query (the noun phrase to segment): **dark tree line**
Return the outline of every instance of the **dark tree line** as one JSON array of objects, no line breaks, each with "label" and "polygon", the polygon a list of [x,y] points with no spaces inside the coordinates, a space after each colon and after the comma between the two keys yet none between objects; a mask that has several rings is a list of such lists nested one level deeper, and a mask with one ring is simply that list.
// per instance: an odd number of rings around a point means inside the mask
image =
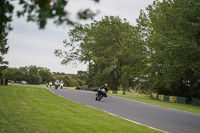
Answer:
[{"label": "dark tree line", "polygon": [[[55,81],[57,80],[62,81],[64,82],[64,86],[70,87],[77,86],[81,86],[85,85],[87,76],[87,72],[82,71],[78,71],[78,73],[76,74],[67,74],[63,73],[55,72],[52,73],[48,68],[32,66],[24,66],[26,67],[14,68],[7,68],[5,72],[4,73],[4,77],[12,81],[27,81],[28,84],[45,84],[50,82],[50,81],[54,84]],[[80,74],[83,73],[85,74]]]}]

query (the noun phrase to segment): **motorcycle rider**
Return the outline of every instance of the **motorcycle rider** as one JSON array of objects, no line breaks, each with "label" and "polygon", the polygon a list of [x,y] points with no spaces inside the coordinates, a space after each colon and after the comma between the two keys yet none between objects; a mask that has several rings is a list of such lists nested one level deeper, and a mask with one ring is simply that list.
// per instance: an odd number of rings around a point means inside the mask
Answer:
[{"label": "motorcycle rider", "polygon": [[50,80],[49,85],[51,89],[52,82]]},{"label": "motorcycle rider", "polygon": [[57,87],[60,86],[59,80],[58,79],[55,83],[55,89],[59,88]]},{"label": "motorcycle rider", "polygon": [[[100,93],[101,94],[105,97],[107,97],[107,94],[106,94],[108,91],[107,85],[108,86],[107,84],[104,85],[98,88],[96,95],[97,97]],[[106,93],[103,93],[102,91],[104,88]]]},{"label": "motorcycle rider", "polygon": [[47,89],[48,87],[48,82],[46,85]]},{"label": "motorcycle rider", "polygon": [[60,84],[62,90],[64,83],[62,80]]}]

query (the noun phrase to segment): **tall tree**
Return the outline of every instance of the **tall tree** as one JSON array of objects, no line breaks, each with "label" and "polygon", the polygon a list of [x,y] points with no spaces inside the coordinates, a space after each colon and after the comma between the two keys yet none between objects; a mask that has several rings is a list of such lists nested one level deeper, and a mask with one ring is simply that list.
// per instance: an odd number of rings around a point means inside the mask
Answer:
[{"label": "tall tree", "polygon": [[0,5],[0,19],[1,17],[0,24],[0,79],[3,75],[3,71],[8,67],[5,66],[9,63],[6,61],[5,62],[3,57],[6,53],[7,54],[9,48],[7,43],[7,37],[8,33],[11,29],[10,23],[12,20],[12,13],[14,8],[10,3],[9,1],[5,0],[1,0]]},{"label": "tall tree", "polygon": [[75,79],[69,74],[61,73],[57,72],[56,74],[55,72],[53,73],[56,80],[63,81],[64,82],[64,86],[70,86],[68,87],[78,86],[79,85],[76,79]]},{"label": "tall tree", "polygon": [[20,76],[17,74],[18,70],[17,68],[7,68],[4,74],[7,79],[15,81],[18,81],[18,79],[16,79]]},{"label": "tall tree", "polygon": [[38,67],[34,66],[30,66],[25,69],[27,70],[22,73],[24,74],[25,76],[27,72],[27,77],[25,77],[25,79],[28,83],[33,84],[38,84],[42,83],[42,78],[40,74],[39,75],[39,71]]},{"label": "tall tree", "polygon": [[53,81],[54,79],[52,74],[49,69],[41,67],[38,67],[39,74],[42,78],[42,83],[48,83],[49,81]]},{"label": "tall tree", "polygon": [[158,92],[184,96],[190,95],[191,96],[200,96],[200,92],[199,88],[200,84],[200,45],[199,40],[200,36],[200,21],[199,17],[200,11],[200,0],[164,0],[161,2],[157,0],[151,5],[147,8],[147,15],[142,11],[140,17],[138,20],[138,26],[141,32],[144,36],[146,47],[148,48],[147,63],[149,66],[147,71],[148,79],[158,91]]},{"label": "tall tree", "polygon": [[77,78],[84,81],[87,81],[88,76],[88,72],[86,71],[78,71],[77,74]]},{"label": "tall tree", "polygon": [[71,47],[71,50],[67,52],[66,51],[56,50],[55,52],[56,56],[64,58],[62,62],[64,65],[72,61],[77,60],[84,62],[88,62],[89,72],[88,79],[89,77],[89,85],[96,86],[103,85],[101,84],[108,83],[111,89],[116,89],[120,85],[119,81],[122,75],[122,71],[121,68],[125,65],[129,65],[134,66],[134,65],[139,57],[138,54],[140,53],[139,49],[141,49],[140,40],[139,41],[137,35],[135,32],[135,28],[132,26],[125,20],[122,21],[119,17],[115,17],[111,16],[111,17],[106,16],[100,21],[95,21],[89,25],[88,24],[79,26],[69,32],[71,42],[64,41],[65,47]]}]

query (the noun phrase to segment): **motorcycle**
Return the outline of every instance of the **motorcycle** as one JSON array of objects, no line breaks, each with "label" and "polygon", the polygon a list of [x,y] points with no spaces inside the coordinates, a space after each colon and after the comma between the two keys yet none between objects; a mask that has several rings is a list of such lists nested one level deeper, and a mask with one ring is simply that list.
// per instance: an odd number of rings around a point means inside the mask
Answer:
[{"label": "motorcycle", "polygon": [[96,96],[95,100],[98,101],[96,100],[100,101],[103,97],[107,97],[107,93],[105,89],[103,88],[99,88],[96,94]]},{"label": "motorcycle", "polygon": [[49,87],[51,88],[52,84],[51,80],[49,83]]},{"label": "motorcycle", "polygon": [[57,90],[57,89],[60,85],[61,84],[57,83],[55,85],[55,90]]},{"label": "motorcycle", "polygon": [[61,90],[63,87],[63,83],[60,84]]}]

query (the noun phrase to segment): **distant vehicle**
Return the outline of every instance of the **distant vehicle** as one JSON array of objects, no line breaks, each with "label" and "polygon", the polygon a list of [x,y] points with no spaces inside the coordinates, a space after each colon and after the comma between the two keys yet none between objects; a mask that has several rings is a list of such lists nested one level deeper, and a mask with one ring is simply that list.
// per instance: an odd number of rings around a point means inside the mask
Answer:
[{"label": "distant vehicle", "polygon": [[25,81],[21,81],[22,84],[27,84],[27,82]]}]

